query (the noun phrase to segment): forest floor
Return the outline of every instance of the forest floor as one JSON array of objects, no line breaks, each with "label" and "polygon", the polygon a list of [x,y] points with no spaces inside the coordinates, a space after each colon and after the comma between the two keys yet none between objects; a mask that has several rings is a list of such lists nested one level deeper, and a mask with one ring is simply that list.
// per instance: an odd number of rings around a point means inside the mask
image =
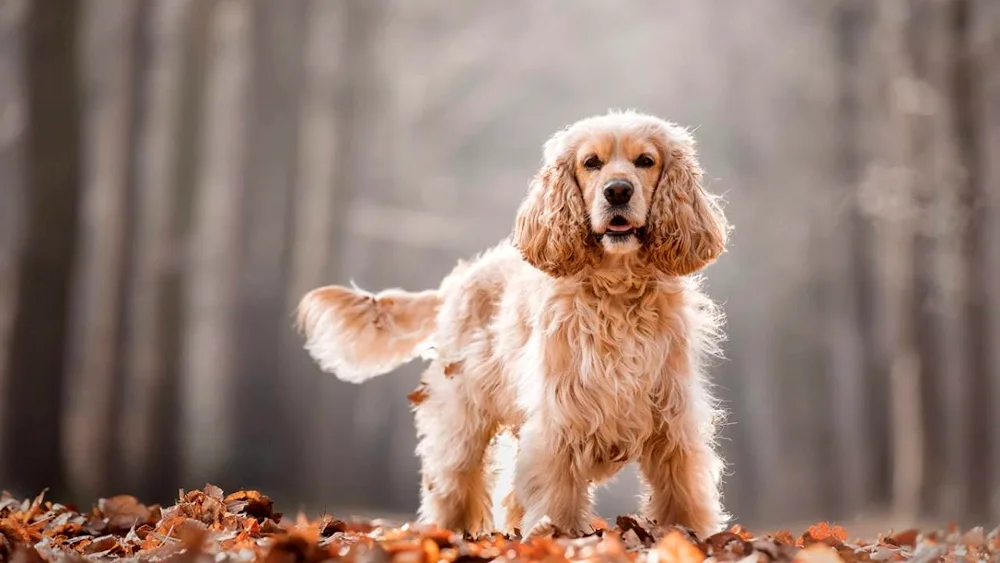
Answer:
[{"label": "forest floor", "polygon": [[339,520],[330,516],[310,519],[302,515],[291,517],[275,512],[272,500],[257,491],[238,491],[228,495],[211,484],[202,490],[183,492],[173,506],[145,505],[133,496],[123,495],[100,500],[89,512],[48,500],[42,494],[33,499],[16,499],[7,494],[0,496],[0,562],[75,561],[106,560],[212,562],[232,561],[305,562],[340,560],[364,563],[449,563],[598,561],[666,563],[694,563],[708,561],[835,563],[857,561],[1000,561],[1000,530],[971,529],[907,530],[862,539],[852,538],[844,528],[827,523],[813,524],[797,535],[784,531],[757,536],[738,526],[703,539],[680,527],[660,527],[635,516],[620,516],[612,523],[595,518],[593,535],[570,539],[554,529],[547,535],[527,539],[499,534],[473,539],[436,528],[381,520]]}]

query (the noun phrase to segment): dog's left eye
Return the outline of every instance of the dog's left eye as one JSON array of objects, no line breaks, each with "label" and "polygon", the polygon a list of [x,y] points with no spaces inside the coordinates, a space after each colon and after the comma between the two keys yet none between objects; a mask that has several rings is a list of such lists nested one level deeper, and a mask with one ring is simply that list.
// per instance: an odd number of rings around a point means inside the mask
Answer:
[{"label": "dog's left eye", "polygon": [[587,169],[592,170],[599,170],[603,164],[600,159],[596,156],[591,156],[584,161],[584,165]]},{"label": "dog's left eye", "polygon": [[641,168],[648,168],[653,166],[655,162],[651,156],[644,154],[638,157],[634,162],[635,166]]}]

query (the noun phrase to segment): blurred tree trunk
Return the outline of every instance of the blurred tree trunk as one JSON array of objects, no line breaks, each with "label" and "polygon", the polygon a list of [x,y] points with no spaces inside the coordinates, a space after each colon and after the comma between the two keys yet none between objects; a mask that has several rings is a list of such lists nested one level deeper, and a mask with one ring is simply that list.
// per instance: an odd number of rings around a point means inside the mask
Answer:
[{"label": "blurred tree trunk", "polygon": [[134,131],[133,125],[134,61],[137,57],[139,3],[132,0],[89,0],[83,4],[83,35],[85,92],[84,173],[80,245],[80,257],[76,264],[77,291],[74,306],[73,333],[67,377],[63,444],[71,485],[87,497],[108,493],[108,486],[115,481],[111,459],[114,447],[119,383],[116,377],[119,371],[123,284],[126,268],[126,254],[129,235],[130,173]]},{"label": "blurred tree trunk", "polygon": [[904,41],[898,49],[908,60],[907,72],[895,74],[889,90],[900,114],[909,122],[908,140],[909,164],[904,165],[912,183],[915,251],[912,276],[915,284],[912,320],[920,362],[921,411],[923,432],[924,510],[969,525],[988,516],[988,500],[977,484],[989,481],[989,394],[988,347],[990,332],[986,304],[988,281],[985,268],[983,195],[978,126],[982,112],[977,82],[980,71],[973,67],[969,43],[970,5],[966,0],[911,0],[906,7]]},{"label": "blurred tree trunk", "polygon": [[886,68],[885,103],[887,122],[885,126],[885,163],[868,182],[873,193],[876,216],[879,220],[878,261],[882,269],[884,313],[881,329],[890,364],[893,442],[893,507],[897,520],[914,521],[919,513],[924,464],[920,385],[922,367],[917,342],[915,311],[915,240],[916,228],[914,147],[914,121],[912,101],[913,67],[906,31],[910,16],[909,0],[885,0],[878,4],[875,36],[881,38],[880,59]]},{"label": "blurred tree trunk", "polygon": [[[344,30],[347,26],[345,3],[313,0],[309,3],[305,30],[304,69],[297,148],[298,158],[289,225],[290,249],[287,265],[286,290],[283,302],[290,322],[298,300],[310,289],[331,283],[340,231],[346,200],[338,191],[342,180],[341,167],[345,145],[341,131],[345,120],[340,118],[337,105],[343,102]],[[301,423],[289,437],[290,459],[294,473],[302,476],[294,493],[299,497],[332,498],[324,495],[325,488],[338,479],[337,468],[329,472],[314,457],[317,448],[332,447],[323,443],[333,442],[321,420],[324,406],[320,404],[320,378],[330,376],[321,374],[303,349],[301,337],[294,332],[289,323],[281,338],[280,362],[288,371],[283,386],[289,411],[301,414]]]},{"label": "blurred tree trunk", "polygon": [[177,157],[172,187],[174,208],[171,229],[173,267],[165,271],[161,310],[164,334],[160,343],[164,364],[162,385],[156,396],[155,413],[150,416],[159,419],[153,438],[154,446],[149,452],[155,471],[145,476],[143,484],[154,492],[150,497],[164,501],[173,499],[182,480],[184,425],[181,419],[186,411],[182,403],[183,374],[187,361],[185,345],[187,340],[186,320],[187,316],[189,256],[194,220],[195,202],[199,179],[203,140],[203,105],[207,81],[209,44],[215,0],[201,1],[192,0],[186,22],[179,99]]},{"label": "blurred tree trunk", "polygon": [[236,355],[234,336],[237,318],[236,298],[241,232],[240,203],[243,193],[243,178],[247,81],[249,64],[250,5],[242,0],[216,0],[211,17],[205,98],[201,107],[202,130],[200,163],[189,253],[190,265],[185,296],[184,355],[181,388],[181,420],[185,482],[200,483],[221,477],[234,456],[235,408],[233,395]]},{"label": "blurred tree trunk", "polygon": [[[287,413],[291,412],[283,402],[273,400],[289,382],[286,371],[280,362],[280,344],[291,329],[291,314],[285,307],[286,249],[292,248],[288,241],[290,200],[295,185],[299,119],[299,97],[302,91],[303,47],[307,2],[274,2],[270,0],[254,0],[253,53],[250,84],[251,93],[246,186],[242,207],[244,226],[238,306],[238,394],[239,442],[265,441],[274,445],[265,455],[255,450],[242,450],[240,464],[248,468],[245,474],[249,484],[259,483],[269,475],[280,474],[288,469]],[[336,56],[328,50],[323,57]]]},{"label": "blurred tree trunk", "polygon": [[983,305],[991,312],[986,333],[994,339],[992,346],[988,346],[985,371],[988,375],[989,393],[991,408],[984,415],[989,417],[989,427],[992,431],[990,459],[991,521],[1000,520],[1000,346],[995,346],[996,338],[1000,337],[1000,291],[995,290],[1000,286],[1000,159],[995,157],[1000,154],[1000,4],[992,0],[975,0],[972,4],[974,12],[969,37],[970,54],[979,72],[978,96],[975,105],[981,113],[977,121],[981,125],[976,134],[980,172],[979,183],[987,218],[983,227],[983,274],[988,283]]},{"label": "blurred tree trunk", "polygon": [[27,128],[25,132],[25,206],[24,241],[17,268],[19,295],[7,361],[8,382],[1,400],[6,401],[0,426],[4,433],[0,440],[0,459],[4,460],[3,487],[20,494],[34,493],[48,487],[56,496],[65,494],[65,479],[60,454],[64,372],[69,326],[70,287],[76,250],[81,173],[80,152],[81,102],[77,47],[80,4],[77,0],[29,3],[26,29],[25,66],[27,111]]},{"label": "blurred tree trunk", "polygon": [[961,484],[955,467],[965,463],[960,440],[954,438],[961,416],[953,414],[964,405],[961,388],[948,382],[965,374],[967,366],[956,345],[965,339],[957,309],[955,284],[952,280],[960,254],[955,247],[952,227],[940,219],[954,216],[954,189],[949,167],[955,161],[954,146],[949,131],[949,115],[941,106],[946,98],[942,81],[949,67],[940,55],[946,51],[947,30],[940,12],[945,3],[928,0],[910,1],[906,46],[913,75],[896,83],[895,94],[909,113],[915,135],[911,140],[915,223],[915,256],[913,276],[915,285],[913,321],[921,367],[920,387],[924,461],[921,507],[924,512],[945,510],[944,514],[957,514]]},{"label": "blurred tree trunk", "polygon": [[[891,416],[888,406],[891,401],[889,366],[880,341],[886,331],[880,329],[881,318],[878,305],[881,294],[877,225],[869,214],[869,191],[865,180],[882,148],[881,133],[884,123],[879,117],[884,115],[884,108],[879,97],[884,87],[884,66],[876,55],[882,39],[876,35],[878,16],[876,5],[866,0],[845,0],[841,6],[838,50],[845,55],[840,82],[843,86],[842,110],[848,118],[840,120],[841,132],[840,158],[844,165],[841,176],[851,187],[848,222],[843,227],[850,232],[844,244],[850,247],[847,282],[852,286],[850,301],[853,311],[847,315],[854,318],[857,343],[861,354],[859,369],[864,388],[860,400],[861,407],[867,409],[865,430],[867,449],[861,454],[868,458],[867,492],[865,498],[870,505],[885,506],[891,501],[892,479]],[[849,439],[839,439],[840,452],[849,447]],[[854,507],[855,512],[868,507]],[[844,369],[852,364],[845,362]],[[857,464],[867,463],[856,459]]]},{"label": "blurred tree trunk", "polygon": [[[745,471],[755,485],[741,495],[741,502],[753,508],[751,517],[768,522],[774,522],[797,510],[792,499],[783,493],[786,483],[785,477],[792,473],[801,475],[809,472],[796,466],[803,462],[802,456],[789,457],[788,436],[781,422],[783,417],[771,398],[780,394],[782,383],[774,368],[775,363],[769,353],[768,344],[776,339],[777,328],[748,331],[744,340],[731,342],[726,353],[741,374],[736,380],[739,387],[736,392],[746,406],[739,424],[746,439],[744,447],[749,454]],[[761,184],[761,173],[752,153],[754,124],[750,112],[737,112],[733,117],[732,131],[725,149],[727,153],[734,155],[733,170],[739,170],[742,181],[749,185]],[[735,62],[725,76],[723,107],[746,103],[740,85],[752,79],[755,72],[748,52],[735,42],[730,42],[728,56]],[[763,300],[751,300],[742,312],[749,319],[779,319],[768,308]],[[773,282],[761,276],[742,282],[752,285]],[[736,33],[737,19],[729,20],[729,33]],[[759,246],[753,250],[759,252],[769,251]],[[733,312],[727,307],[727,315],[733,318]]]},{"label": "blurred tree trunk", "polygon": [[3,437],[4,405],[2,398],[6,394],[7,363],[12,325],[17,301],[18,262],[23,235],[24,202],[26,193],[23,164],[26,103],[22,64],[25,20],[28,8],[28,0],[0,0],[0,437]]},{"label": "blurred tree trunk", "polygon": [[[973,34],[974,18],[988,16],[975,13],[973,0],[951,0],[944,15],[949,33],[949,43],[946,51],[950,65],[948,94],[951,99],[949,110],[952,115],[958,167],[957,183],[961,222],[961,247],[963,259],[963,309],[966,341],[963,349],[968,368],[964,382],[968,399],[962,416],[964,431],[964,450],[966,465],[959,480],[965,483],[963,513],[970,522],[986,521],[990,513],[990,497],[982,492],[999,468],[992,465],[991,450],[997,448],[996,435],[990,430],[991,390],[991,375],[990,348],[995,345],[997,335],[990,326],[989,293],[998,289],[996,285],[991,286],[988,267],[990,258],[987,240],[989,201],[989,189],[985,177],[982,126],[989,123],[983,96],[983,81],[991,69],[981,66],[989,60],[977,57]],[[994,18],[993,25],[1000,25],[1000,19]],[[996,410],[1000,405],[993,404],[991,409]],[[998,68],[994,58],[993,68]]]},{"label": "blurred tree trunk", "polygon": [[168,373],[166,342],[169,334],[167,289],[169,278],[178,270],[177,239],[173,231],[176,212],[177,170],[179,159],[185,47],[188,37],[185,29],[193,0],[141,0],[149,6],[146,21],[149,54],[139,77],[142,94],[137,132],[134,228],[131,273],[125,298],[128,312],[124,344],[125,375],[123,381],[120,431],[121,441],[121,465],[126,489],[143,498],[155,493],[149,484],[169,480],[158,457],[165,446],[157,439],[164,416],[159,406],[159,399],[174,373]]},{"label": "blurred tree trunk", "polygon": [[[381,165],[384,155],[381,148],[389,145],[389,139],[382,136],[388,130],[385,106],[385,71],[378,40],[387,8],[386,0],[352,0],[347,2],[344,23],[344,79],[350,86],[339,106],[344,118],[344,142],[341,148],[342,160],[350,165],[342,168],[340,180],[347,189],[340,190],[337,223],[343,226],[340,241],[355,241],[359,234],[351,228],[353,214],[366,194],[370,197],[380,191],[373,186],[389,187],[381,195],[399,199],[392,193],[392,171]],[[319,411],[323,413],[322,434],[318,435],[320,466],[327,475],[335,471],[344,472],[340,462],[345,446],[368,462],[365,466],[347,469],[350,480],[362,483],[365,490],[372,491],[355,501],[381,507],[393,504],[385,498],[391,495],[393,451],[382,445],[390,443],[393,408],[365,409],[375,404],[384,404],[385,390],[399,390],[398,385],[386,380],[367,386],[346,386],[336,378],[326,377],[321,382]],[[389,262],[390,248],[381,253],[375,245],[369,267],[376,268]],[[337,483],[327,477],[323,485],[329,496],[337,493]],[[350,246],[339,248],[338,260],[351,260]],[[347,270],[338,263],[333,278]],[[384,386],[381,393],[376,390],[380,383]],[[364,400],[374,395],[372,402]]]},{"label": "blurred tree trunk", "polygon": [[870,375],[866,369],[866,331],[870,330],[862,321],[860,305],[863,279],[849,275],[866,258],[857,254],[869,244],[864,238],[867,233],[861,224],[855,196],[862,177],[865,156],[861,133],[863,88],[861,82],[867,76],[863,68],[864,41],[870,14],[863,2],[847,0],[840,3],[836,15],[836,55],[839,62],[839,127],[838,150],[834,168],[840,188],[833,196],[834,209],[843,210],[835,216],[825,254],[829,271],[826,277],[827,309],[823,316],[827,321],[831,347],[829,371],[835,412],[834,433],[835,457],[839,479],[833,514],[849,514],[863,508],[875,490],[875,446],[865,398]]}]

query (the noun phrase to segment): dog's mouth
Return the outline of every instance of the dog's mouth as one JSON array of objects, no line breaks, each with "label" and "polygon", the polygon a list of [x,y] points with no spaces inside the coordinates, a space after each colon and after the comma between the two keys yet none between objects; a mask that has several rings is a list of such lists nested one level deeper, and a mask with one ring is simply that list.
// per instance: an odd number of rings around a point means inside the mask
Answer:
[{"label": "dog's mouth", "polygon": [[624,217],[616,214],[609,222],[604,233],[600,236],[611,238],[613,240],[620,240],[637,234],[638,229],[633,225]]}]

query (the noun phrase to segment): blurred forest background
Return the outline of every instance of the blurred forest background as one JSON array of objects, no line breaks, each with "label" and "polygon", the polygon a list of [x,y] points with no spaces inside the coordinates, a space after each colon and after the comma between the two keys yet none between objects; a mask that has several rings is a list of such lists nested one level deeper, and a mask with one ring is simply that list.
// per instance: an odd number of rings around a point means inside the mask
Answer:
[{"label": "blurred forest background", "polygon": [[[27,496],[47,487],[56,498],[88,504],[99,496],[128,491],[150,501],[170,501],[180,487],[256,487],[274,496],[282,508],[408,514],[418,506],[418,466],[407,394],[417,383],[419,364],[361,386],[341,383],[312,365],[291,325],[294,304],[310,287],[353,280],[363,287],[432,288],[453,265],[507,235],[546,136],[577,119],[615,107],[641,109],[696,128],[710,189],[725,194],[735,230],[730,252],[708,270],[710,290],[729,314],[727,359],[713,373],[732,416],[724,445],[730,465],[726,501],[742,523],[761,526],[820,519],[888,518],[892,526],[922,519],[980,524],[1000,521],[1000,3],[995,0],[607,0],[478,2],[371,0],[0,0],[0,487]],[[634,510],[637,484],[631,473],[598,497],[605,516]]]}]

